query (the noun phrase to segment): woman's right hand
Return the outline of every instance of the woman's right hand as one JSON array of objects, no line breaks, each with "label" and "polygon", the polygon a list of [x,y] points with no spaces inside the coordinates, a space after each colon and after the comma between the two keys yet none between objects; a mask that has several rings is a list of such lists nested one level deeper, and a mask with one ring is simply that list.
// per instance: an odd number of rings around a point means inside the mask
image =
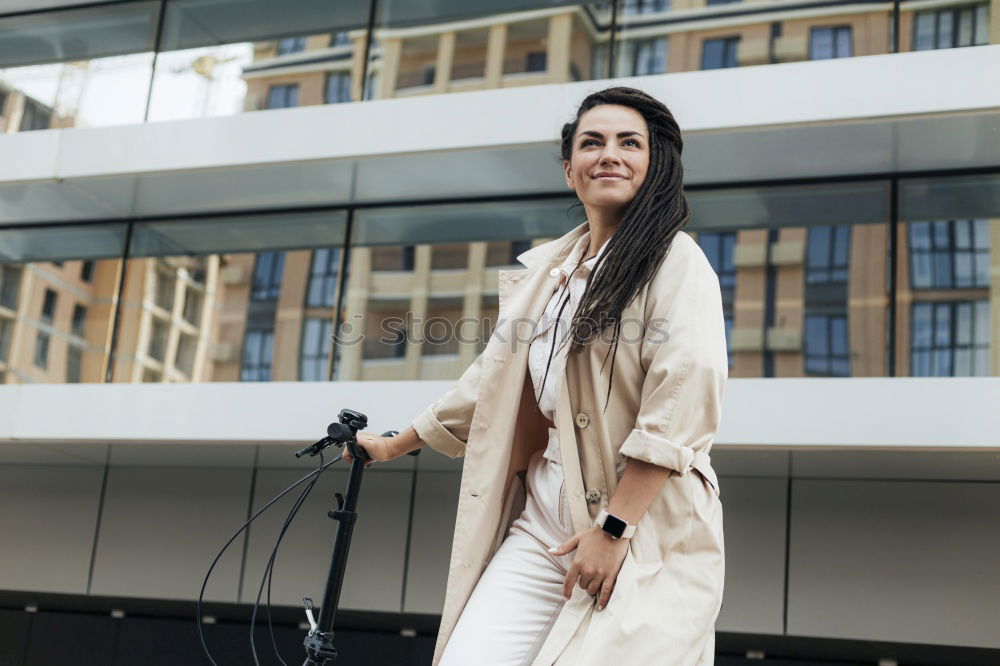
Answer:
[{"label": "woman's right hand", "polygon": [[[374,462],[388,462],[404,455],[397,453],[391,443],[394,438],[385,437],[372,432],[358,431],[356,434],[357,443],[362,447],[370,459],[365,462],[365,468],[369,467]],[[344,461],[351,463],[353,459],[347,446],[345,444],[342,456]]]}]

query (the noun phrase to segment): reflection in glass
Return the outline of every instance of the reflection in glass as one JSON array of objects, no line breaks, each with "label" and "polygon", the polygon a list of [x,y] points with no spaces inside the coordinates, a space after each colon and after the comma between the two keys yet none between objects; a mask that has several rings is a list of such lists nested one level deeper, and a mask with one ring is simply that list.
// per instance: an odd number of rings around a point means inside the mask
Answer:
[{"label": "reflection in glass", "polygon": [[906,225],[906,242],[902,250],[908,258],[907,265],[900,270],[909,271],[909,280],[901,285],[900,298],[912,302],[909,310],[909,374],[913,376],[970,376],[995,374],[990,361],[992,343],[990,310],[992,305],[990,235],[991,219],[950,219],[913,221]]},{"label": "reflection in glass", "polygon": [[845,26],[833,26],[813,27],[810,31],[810,60],[850,57],[852,54],[852,28],[849,24]]},{"label": "reflection in glass", "polygon": [[558,237],[576,225],[566,217],[573,200],[561,197],[547,200],[357,210],[351,254],[351,270],[344,320],[356,326],[357,340],[339,347],[338,377],[351,380],[456,379],[482,350],[497,321],[499,271],[522,267],[516,258],[535,244]]},{"label": "reflection in glass", "polygon": [[0,133],[60,128],[109,126],[143,122],[146,96],[152,69],[155,30],[160,2],[141,1],[108,6],[51,11],[0,17]]},{"label": "reflection in glass", "polygon": [[973,301],[956,301],[933,303],[913,303],[911,315],[912,326],[911,339],[911,376],[962,376],[989,375],[990,325],[989,300]]},{"label": "reflection in glass", "polygon": [[982,2],[974,5],[919,11],[914,15],[913,50],[923,50],[981,45],[989,43],[988,32],[988,3]]},{"label": "reflection in glass", "polygon": [[271,109],[297,107],[299,105],[298,100],[299,87],[298,84],[287,84],[285,85],[272,85],[268,88],[267,95],[266,108]]},{"label": "reflection in glass", "polygon": [[335,103],[360,99],[360,91],[350,90],[356,79],[360,79],[368,3],[351,0],[281,0],[171,0],[166,6],[162,44],[153,79],[149,119],[158,120],[232,115],[247,111]]},{"label": "reflection in glass", "polygon": [[493,2],[489,6],[493,13],[487,13],[476,3],[448,3],[434,15],[420,15],[424,6],[397,0],[379,2],[374,35],[379,46],[371,52],[369,70],[378,73],[377,98],[383,98],[565,82],[607,77],[606,48],[610,33],[610,2],[592,3],[554,7],[534,7],[522,2]]},{"label": "reflection in glass", "polygon": [[989,243],[989,220],[984,219],[915,221],[908,225],[908,235],[911,283],[914,289],[934,289],[972,287],[989,287],[990,248]]},{"label": "reflection in glass", "polygon": [[711,232],[696,233],[696,239],[716,274],[719,279],[723,305],[723,311],[730,369],[733,365],[732,332],[734,318],[733,307],[736,282],[736,271],[733,261],[733,252],[736,241],[736,232],[715,233]]},{"label": "reflection in glass", "polygon": [[327,376],[327,363],[330,356],[330,350],[332,345],[331,334],[333,321],[328,317],[309,317],[304,320],[302,341],[300,351],[300,381],[325,381]]},{"label": "reflection in glass", "polygon": [[125,225],[76,226],[0,230],[0,383],[27,383],[102,382],[108,361],[108,341],[111,336],[117,280],[123,246]]},{"label": "reflection in glass", "polygon": [[305,305],[309,307],[325,307],[330,308],[334,306],[336,293],[337,279],[339,269],[340,253],[339,248],[320,248],[313,251]]},{"label": "reflection in glass", "polygon": [[[346,225],[346,213],[336,211],[293,214],[273,214],[136,224],[125,281],[125,299],[114,381],[138,382],[271,381],[326,381],[341,249]],[[139,353],[124,353],[134,347]]]},{"label": "reflection in glass", "polygon": [[702,43],[701,69],[705,70],[734,67],[738,66],[737,53],[740,37],[734,36],[730,37],[705,39]]},{"label": "reflection in glass", "polygon": [[694,216],[687,232],[693,234],[719,278],[730,359],[730,377],[880,376],[886,372],[888,292],[884,277],[889,264],[887,227],[888,189],[884,182],[692,191],[689,197]]}]

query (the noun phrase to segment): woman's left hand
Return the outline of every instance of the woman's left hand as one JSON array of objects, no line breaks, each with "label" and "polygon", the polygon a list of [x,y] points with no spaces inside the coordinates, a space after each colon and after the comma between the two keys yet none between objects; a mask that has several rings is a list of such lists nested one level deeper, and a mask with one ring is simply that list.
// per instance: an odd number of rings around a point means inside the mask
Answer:
[{"label": "woman's left hand", "polygon": [[564,555],[577,548],[577,552],[567,573],[564,584],[564,595],[568,600],[571,596],[573,586],[579,578],[579,586],[593,596],[599,593],[596,610],[601,610],[605,607],[612,592],[620,569],[629,546],[629,539],[614,539],[607,535],[602,528],[595,526],[577,533],[566,542],[550,550],[553,555]]}]

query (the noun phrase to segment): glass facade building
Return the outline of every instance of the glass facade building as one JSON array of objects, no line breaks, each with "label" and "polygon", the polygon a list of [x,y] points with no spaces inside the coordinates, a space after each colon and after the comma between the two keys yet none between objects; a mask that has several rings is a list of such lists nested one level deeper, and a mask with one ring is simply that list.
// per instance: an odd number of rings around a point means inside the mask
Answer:
[{"label": "glass facade building", "polygon": [[[118,470],[156,467],[128,445],[190,440],[191,448],[230,440],[185,419],[195,395],[238,396],[264,382],[300,390],[415,391],[427,404],[481,354],[497,320],[499,271],[519,267],[518,254],[564,233],[586,219],[562,181],[557,142],[559,128],[587,93],[613,83],[657,91],[685,131],[685,188],[694,215],[688,227],[720,279],[732,380],[814,381],[934,378],[1000,377],[1000,137],[997,91],[1000,1],[775,3],[702,0],[617,0],[593,3],[517,0],[411,2],[407,0],[126,0],[107,3],[0,1],[0,389],[0,473],[15,477],[19,465],[48,465],[16,448],[20,439],[55,447],[67,436],[25,432],[21,389],[80,390],[50,394],[60,400],[106,400],[91,391],[142,390],[172,415],[147,437],[80,433],[97,453],[84,455],[97,477],[96,515],[115,517],[114,493],[138,492]],[[37,591],[60,596],[56,608],[73,609],[76,596],[190,601],[192,595],[111,584],[116,570],[97,517],[86,569],[70,584],[0,583],[12,608]],[[816,638],[814,657],[838,654],[825,640],[922,642],[894,625],[872,636],[832,623],[829,633],[789,618],[800,610],[793,592],[771,624],[757,622],[736,599],[719,626],[724,633]],[[782,482],[746,492],[759,501],[788,501],[777,540],[792,532],[792,487],[824,464],[787,442],[748,466]],[[354,609],[371,613],[433,616],[443,590],[439,576],[422,590],[406,543],[401,596],[384,605],[353,596]],[[240,467],[257,475],[234,495],[257,506],[290,473],[260,449],[302,436],[270,430]],[[980,507],[997,508],[1000,468],[971,458],[957,477],[983,482]],[[971,630],[926,642],[993,652],[1000,644]],[[226,603],[247,604],[249,557],[261,543],[249,541]],[[421,471],[428,497],[437,478],[454,495],[460,466]],[[416,564],[447,565],[446,548],[411,555]],[[823,512],[827,495],[804,485],[798,495]],[[733,436],[733,461],[763,440]],[[781,576],[806,564],[781,547]],[[0,549],[0,567],[14,571],[24,557]],[[39,499],[28,491],[9,490],[10,505]],[[815,405],[825,420],[837,420],[837,404]],[[744,470],[736,461],[726,470],[737,490]],[[387,626],[380,618],[354,624],[360,632]],[[0,517],[0,533],[30,529]],[[719,653],[752,648],[726,638]],[[735,558],[734,577],[754,574]],[[984,587],[1000,593],[995,568]],[[975,596],[978,612],[1000,611]],[[288,609],[302,596],[281,593]],[[955,451],[972,452],[956,434]]]}]

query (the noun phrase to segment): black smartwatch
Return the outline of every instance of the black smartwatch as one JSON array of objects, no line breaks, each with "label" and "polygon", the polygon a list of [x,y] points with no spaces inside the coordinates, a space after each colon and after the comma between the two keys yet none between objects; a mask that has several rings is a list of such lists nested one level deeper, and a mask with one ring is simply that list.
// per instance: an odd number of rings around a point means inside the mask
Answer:
[{"label": "black smartwatch", "polygon": [[599,513],[595,521],[595,526],[601,527],[605,533],[615,539],[628,538],[632,537],[636,529],[637,525],[629,525],[626,521],[615,515],[607,512],[605,508],[602,508]]}]

